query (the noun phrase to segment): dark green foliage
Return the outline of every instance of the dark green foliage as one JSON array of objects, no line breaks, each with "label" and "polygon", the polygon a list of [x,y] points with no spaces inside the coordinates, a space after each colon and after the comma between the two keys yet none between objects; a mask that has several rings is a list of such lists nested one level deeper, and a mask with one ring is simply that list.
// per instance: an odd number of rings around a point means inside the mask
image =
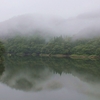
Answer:
[{"label": "dark green foliage", "polygon": [[0,62],[0,77],[2,75],[5,69],[3,62]]},{"label": "dark green foliage", "polygon": [[[70,55],[74,54],[81,55],[96,55],[100,56],[100,38],[95,38],[87,40],[82,40],[72,41],[71,38],[65,37],[63,38],[62,36],[58,37],[56,37],[48,41],[47,40],[43,38],[38,36],[39,37],[30,36],[32,37],[15,36],[17,37],[14,37],[10,39],[6,40],[5,44],[6,50],[6,52],[11,54],[18,55],[35,55],[46,54],[53,55],[57,54]],[[1,51],[2,53],[2,48]]]},{"label": "dark green foliage", "polygon": [[0,44],[0,74],[1,76],[4,70],[3,59],[4,61],[3,56],[3,55],[5,51],[4,47],[1,41]]},{"label": "dark green foliage", "polygon": [[99,52],[100,46],[100,38],[93,38],[95,39],[85,40],[87,41],[82,40],[79,42],[78,40],[78,44],[76,44],[72,50],[72,53],[82,55],[86,54],[87,55],[98,55],[99,57],[100,53],[100,50]]},{"label": "dark green foliage", "polygon": [[2,59],[1,56],[2,57],[5,51],[4,47],[1,41],[0,43],[0,61]]}]

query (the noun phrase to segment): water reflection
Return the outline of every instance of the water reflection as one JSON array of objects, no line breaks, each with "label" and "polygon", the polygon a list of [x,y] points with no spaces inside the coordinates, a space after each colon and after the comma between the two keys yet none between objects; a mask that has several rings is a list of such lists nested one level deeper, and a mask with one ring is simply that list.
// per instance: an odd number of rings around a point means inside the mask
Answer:
[{"label": "water reflection", "polygon": [[4,61],[0,61],[0,77],[1,77],[5,69],[3,62]]},{"label": "water reflection", "polygon": [[[78,93],[78,95],[82,95],[84,98],[81,100],[93,100],[95,99],[85,99],[84,95],[90,96],[93,98],[93,97],[97,100],[99,100],[100,98],[100,63],[99,61],[81,60],[75,60],[59,58],[47,58],[21,57],[9,57],[5,59],[5,71],[4,69],[4,65],[1,69],[2,69],[2,73],[1,70],[0,70],[1,76],[1,77],[0,81],[8,86],[17,90],[25,91],[30,92],[49,91],[62,91],[66,93],[71,93],[70,95],[74,95],[72,93]],[[67,99],[70,100],[74,100],[74,98],[72,99]],[[64,90],[67,89],[66,91]]]}]

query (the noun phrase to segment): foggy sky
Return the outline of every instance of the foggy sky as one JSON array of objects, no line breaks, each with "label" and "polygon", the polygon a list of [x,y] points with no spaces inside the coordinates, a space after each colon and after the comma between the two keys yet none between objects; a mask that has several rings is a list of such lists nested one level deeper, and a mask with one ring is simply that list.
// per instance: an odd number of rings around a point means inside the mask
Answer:
[{"label": "foggy sky", "polygon": [[0,22],[8,19],[14,16],[22,15],[23,14],[32,13],[47,15],[58,16],[64,18],[74,17],[80,14],[94,11],[100,10],[100,0],[0,0]]}]

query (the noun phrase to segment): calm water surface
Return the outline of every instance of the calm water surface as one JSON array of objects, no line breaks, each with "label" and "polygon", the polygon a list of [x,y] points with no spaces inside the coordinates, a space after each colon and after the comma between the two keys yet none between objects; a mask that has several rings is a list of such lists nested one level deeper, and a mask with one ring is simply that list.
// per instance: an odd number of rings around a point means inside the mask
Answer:
[{"label": "calm water surface", "polygon": [[88,60],[74,60],[62,58],[45,58],[27,57],[8,57],[7,59],[6,57],[4,63],[1,63],[0,66],[0,100],[100,100],[100,61],[92,60],[94,61]]}]

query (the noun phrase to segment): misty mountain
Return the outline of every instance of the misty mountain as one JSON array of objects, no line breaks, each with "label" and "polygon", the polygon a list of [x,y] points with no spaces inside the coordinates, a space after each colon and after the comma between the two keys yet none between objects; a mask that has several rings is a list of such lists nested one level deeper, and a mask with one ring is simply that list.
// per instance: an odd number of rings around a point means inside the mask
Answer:
[{"label": "misty mountain", "polygon": [[100,31],[99,27],[95,27],[95,25],[92,26],[87,28],[85,28],[78,33],[74,35],[73,36],[74,41],[75,40],[80,39],[88,39],[95,38],[99,36],[100,38]]},{"label": "misty mountain", "polygon": [[100,36],[100,26],[99,28],[100,24],[100,13],[97,12],[91,13],[82,14],[78,16],[77,15],[77,19],[84,20],[84,22],[87,21],[87,25],[89,26],[84,28],[76,34],[73,35],[73,39],[75,39],[75,40],[80,38],[81,39],[85,39],[94,38]]},{"label": "misty mountain", "polygon": [[58,36],[62,35],[63,36],[67,35],[68,36],[73,36],[74,39],[83,38],[89,38],[100,35],[100,27],[99,29],[100,23],[100,14],[96,13],[89,13],[87,14],[83,14],[78,16],[74,18],[64,19],[52,17],[43,16],[39,15],[31,15],[33,14],[17,16],[3,22],[0,22],[0,37],[4,36],[5,37],[9,37],[17,35],[29,35],[33,34],[38,35],[45,37]]},{"label": "misty mountain", "polygon": [[10,37],[16,35],[29,35],[33,34],[40,35],[45,37],[46,36],[55,36],[61,33],[62,31],[62,30],[59,25],[61,25],[58,23],[61,23],[63,19],[51,18],[39,15],[33,15],[29,14],[31,15],[23,15],[15,17],[12,18],[6,21],[0,23],[0,36],[5,36],[9,37],[10,35]]}]

